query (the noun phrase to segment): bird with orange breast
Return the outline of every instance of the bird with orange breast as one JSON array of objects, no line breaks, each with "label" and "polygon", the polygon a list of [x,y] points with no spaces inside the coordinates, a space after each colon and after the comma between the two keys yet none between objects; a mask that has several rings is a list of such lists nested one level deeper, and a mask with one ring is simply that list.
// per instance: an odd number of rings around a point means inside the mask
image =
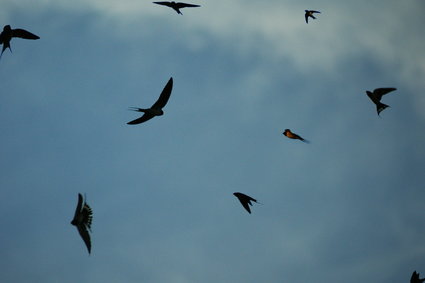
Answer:
[{"label": "bird with orange breast", "polygon": [[310,142],[306,140],[300,136],[290,131],[292,130],[289,129],[285,129],[284,133],[283,131],[283,135],[284,135],[289,138],[292,139],[297,139],[302,141],[306,143],[308,143]]}]

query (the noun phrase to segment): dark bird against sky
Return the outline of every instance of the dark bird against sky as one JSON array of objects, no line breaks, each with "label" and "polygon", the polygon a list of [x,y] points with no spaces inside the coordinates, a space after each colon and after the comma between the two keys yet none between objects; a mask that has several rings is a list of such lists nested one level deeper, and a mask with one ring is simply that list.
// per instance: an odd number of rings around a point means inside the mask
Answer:
[{"label": "dark bird against sky", "polygon": [[251,200],[258,203],[256,199],[254,199],[249,196],[239,192],[235,192],[233,195],[237,197],[244,208],[251,214],[250,205],[252,206]]},{"label": "dark bird against sky", "polygon": [[425,281],[425,278],[421,279],[419,277],[419,273],[418,273],[415,271],[414,271],[411,277],[410,283],[421,283]]},{"label": "dark bird against sky", "polygon": [[176,11],[177,13],[182,15],[182,13],[180,11],[181,8],[192,7],[200,7],[200,5],[189,4],[185,3],[177,2],[177,3],[173,1],[170,2],[166,1],[163,1],[159,2],[153,2],[153,3],[170,7]]},{"label": "dark bird against sky", "polygon": [[396,90],[396,88],[378,88],[373,91],[374,92],[366,91],[367,96],[372,100],[372,101],[376,106],[377,111],[378,115],[379,115],[381,111],[382,111],[389,106],[380,102],[382,96],[388,93]]},{"label": "dark bird against sky", "polygon": [[87,203],[83,202],[83,198],[81,194],[78,194],[78,202],[73,220],[72,219],[71,224],[77,227],[79,233],[86,245],[88,250],[89,254],[91,253],[91,243],[90,236],[88,231],[92,232],[91,231],[92,215],[92,210]]},{"label": "dark bird against sky", "polygon": [[289,138],[292,139],[297,139],[307,143],[309,142],[300,136],[290,131],[292,130],[288,129],[285,129],[283,133],[283,135],[284,135]]},{"label": "dark bird against sky", "polygon": [[1,51],[0,57],[0,59],[2,55],[5,50],[5,49],[10,48],[8,49],[12,52],[10,45],[10,42],[13,37],[15,37],[34,40],[39,39],[39,37],[23,29],[11,29],[11,25],[5,25],[2,32],[0,35],[0,44],[3,44],[2,53]]},{"label": "dark bird against sky", "polygon": [[158,99],[151,107],[152,108],[144,109],[135,107],[131,107],[130,110],[131,110],[144,113],[142,117],[139,118],[129,122],[127,124],[133,125],[134,124],[139,124],[149,120],[154,117],[163,115],[164,113],[162,109],[166,104],[168,101],[171,94],[172,89],[173,85],[173,81],[172,77],[171,77],[166,85],[163,90]]},{"label": "dark bird against sky", "polygon": [[316,19],[316,17],[312,14],[316,13],[320,13],[319,11],[311,10],[305,10],[305,20],[308,25],[308,18],[311,17],[312,19]]}]

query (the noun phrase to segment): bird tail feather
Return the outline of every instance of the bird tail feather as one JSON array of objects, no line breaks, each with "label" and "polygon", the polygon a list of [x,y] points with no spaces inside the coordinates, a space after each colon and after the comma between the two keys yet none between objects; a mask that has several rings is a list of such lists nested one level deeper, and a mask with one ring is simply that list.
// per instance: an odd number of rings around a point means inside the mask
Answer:
[{"label": "bird tail feather", "polygon": [[389,107],[391,106],[382,103],[378,103],[380,104],[377,104],[377,109],[378,115],[379,115],[381,111],[382,111],[388,107]]}]

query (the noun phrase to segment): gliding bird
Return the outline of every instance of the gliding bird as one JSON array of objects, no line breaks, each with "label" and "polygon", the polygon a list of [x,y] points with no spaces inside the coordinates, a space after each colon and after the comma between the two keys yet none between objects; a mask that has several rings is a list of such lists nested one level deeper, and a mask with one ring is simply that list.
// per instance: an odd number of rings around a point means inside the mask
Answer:
[{"label": "gliding bird", "polygon": [[169,2],[165,1],[160,1],[162,2],[153,2],[153,3],[170,7],[176,11],[177,13],[182,15],[182,13],[180,11],[181,8],[192,7],[200,7],[200,5],[198,5],[183,3],[177,2],[177,3],[173,1]]},{"label": "gliding bird", "polygon": [[313,10],[305,10],[305,20],[308,25],[308,18],[311,17],[312,19],[316,19],[316,17],[312,14],[317,13],[321,13],[321,12]]},{"label": "gliding bird", "polygon": [[389,106],[380,102],[382,96],[388,93],[396,90],[396,88],[378,88],[373,91],[374,92],[366,91],[367,96],[372,100],[372,101],[376,106],[378,115],[378,117],[381,111],[382,111]]},{"label": "gliding bird", "polygon": [[144,109],[135,107],[131,107],[130,110],[131,110],[144,113],[142,117],[139,118],[129,122],[127,124],[133,125],[135,124],[139,124],[149,120],[154,117],[163,115],[164,113],[162,109],[166,104],[168,101],[171,94],[172,89],[173,85],[173,81],[172,77],[171,77],[166,85],[163,90],[158,99],[151,107],[152,108]]},{"label": "gliding bird", "polygon": [[77,227],[78,231],[86,246],[88,250],[88,251],[90,255],[91,249],[91,244],[90,235],[88,231],[88,229],[91,233],[92,214],[92,210],[88,204],[84,201],[83,203],[83,198],[81,194],[78,194],[78,202],[73,220],[72,219],[71,224]]},{"label": "gliding bird", "polygon": [[251,214],[250,206],[249,205],[253,206],[252,205],[251,201],[259,203],[254,199],[249,196],[239,192],[236,192],[232,194],[237,197],[244,208]]},{"label": "gliding bird", "polygon": [[0,59],[4,51],[8,48],[12,52],[10,45],[10,42],[13,37],[35,40],[40,38],[36,35],[31,33],[23,29],[11,29],[11,25],[7,25],[5,26],[4,26],[3,30],[0,34],[0,44],[4,44],[0,55]]}]

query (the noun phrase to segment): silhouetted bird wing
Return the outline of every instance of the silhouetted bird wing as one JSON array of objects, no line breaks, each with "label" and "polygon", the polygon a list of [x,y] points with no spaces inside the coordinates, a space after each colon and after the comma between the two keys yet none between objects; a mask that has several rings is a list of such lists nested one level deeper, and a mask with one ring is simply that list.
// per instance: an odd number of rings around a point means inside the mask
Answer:
[{"label": "silhouetted bird wing", "polygon": [[304,139],[300,136],[294,133],[292,133],[294,139],[298,139],[303,141]]},{"label": "silhouetted bird wing", "polygon": [[366,91],[367,96],[376,104],[381,100],[379,99],[377,99],[377,98],[372,92]]},{"label": "silhouetted bird wing", "polygon": [[255,202],[257,202],[257,201],[249,196],[242,193],[237,192],[233,194],[238,198],[238,199],[244,208],[251,214],[250,205],[249,207],[250,203],[252,205],[250,202],[251,200]]},{"label": "silhouetted bird wing", "polygon": [[86,246],[89,254],[91,253],[91,241],[90,236],[88,232],[87,227],[84,225],[78,225],[77,227],[78,231]]},{"label": "silhouetted bird wing", "polygon": [[92,210],[88,204],[86,203],[84,203],[83,210],[82,209],[83,218],[83,222],[86,227],[91,231],[92,217]]},{"label": "silhouetted bird wing", "polygon": [[13,29],[12,32],[12,37],[17,37],[26,39],[30,39],[35,40],[41,38],[36,35],[23,29]]},{"label": "silhouetted bird wing", "polygon": [[396,88],[378,88],[373,91],[373,95],[375,96],[378,101],[380,101],[383,95],[384,95],[388,93],[396,90]]},{"label": "silhouetted bird wing", "polygon": [[251,214],[251,209],[250,211],[249,203],[246,201],[239,199],[240,202],[247,211]]},{"label": "silhouetted bird wing", "polygon": [[300,136],[296,134],[294,134],[295,138],[300,140],[306,143],[310,143],[308,142],[310,141],[306,140]]},{"label": "silhouetted bird wing", "polygon": [[5,33],[1,32],[3,33],[0,33],[0,44],[4,44],[2,43],[6,42],[6,37]]},{"label": "silhouetted bird wing", "polygon": [[155,116],[147,113],[144,113],[143,116],[142,116],[139,118],[129,122],[127,124],[131,125],[138,124],[145,122],[153,118]]},{"label": "silhouetted bird wing", "polygon": [[412,274],[410,281],[410,283],[416,283],[418,278],[419,278],[419,276],[416,272],[415,270]]},{"label": "silhouetted bird wing", "polygon": [[416,283],[420,281],[418,281],[419,279],[419,275],[415,270],[412,274],[410,282],[412,283]]},{"label": "silhouetted bird wing", "polygon": [[78,218],[80,214],[83,202],[83,198],[81,194],[78,194],[78,202],[72,222],[78,221]]},{"label": "silhouetted bird wing", "polygon": [[153,2],[153,3],[166,6],[171,7],[173,7],[173,4],[171,2],[161,1],[159,2]]},{"label": "silhouetted bird wing", "polygon": [[320,11],[310,10],[311,13],[322,13]]},{"label": "silhouetted bird wing", "polygon": [[177,3],[176,2],[176,6],[178,9],[188,7],[200,7],[200,5],[189,4],[185,3],[179,3],[181,2]]},{"label": "silhouetted bird wing", "polygon": [[91,228],[92,218],[92,211],[90,207],[87,203],[83,202],[83,198],[81,194],[78,194],[78,202],[73,220],[72,219],[71,224],[76,226],[78,231],[86,246],[90,255],[91,251],[91,243],[90,236],[88,230],[92,229]]},{"label": "silhouetted bird wing", "polygon": [[[168,101],[171,94],[172,89],[173,85],[173,78],[171,77],[164,88],[157,101],[153,104],[151,108],[156,109],[161,109],[165,106]],[[151,116],[149,119],[152,118]]]},{"label": "silhouetted bird wing", "polygon": [[416,269],[412,274],[410,281],[412,283],[421,283],[425,281],[425,277],[424,279],[420,279],[419,277],[419,273],[416,272]]},{"label": "silhouetted bird wing", "polygon": [[309,16],[307,11],[305,14],[305,20],[308,25],[308,18]]}]

